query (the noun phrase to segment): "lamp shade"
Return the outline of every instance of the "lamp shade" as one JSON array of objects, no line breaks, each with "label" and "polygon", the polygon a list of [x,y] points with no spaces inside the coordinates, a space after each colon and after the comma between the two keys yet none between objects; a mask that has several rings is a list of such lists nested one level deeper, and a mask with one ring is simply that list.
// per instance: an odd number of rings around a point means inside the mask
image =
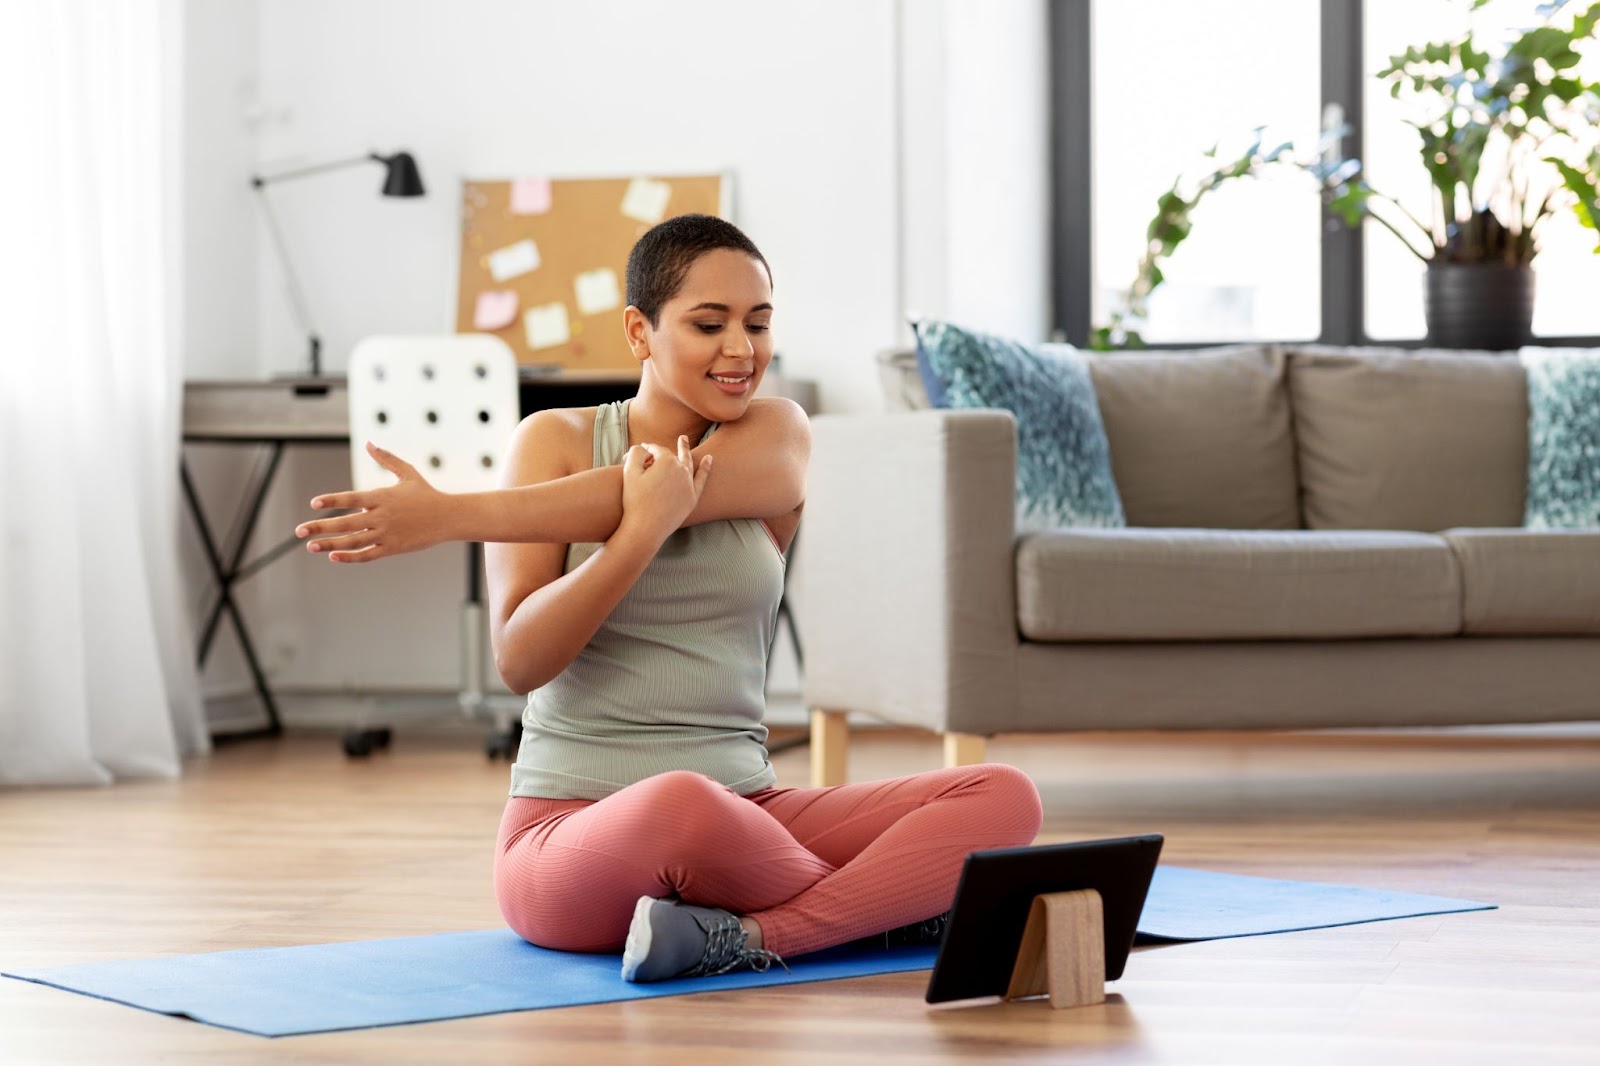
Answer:
[{"label": "lamp shade", "polygon": [[415,160],[410,153],[401,151],[389,156],[377,156],[386,166],[386,175],[381,194],[388,197],[416,197],[424,195],[425,191]]}]

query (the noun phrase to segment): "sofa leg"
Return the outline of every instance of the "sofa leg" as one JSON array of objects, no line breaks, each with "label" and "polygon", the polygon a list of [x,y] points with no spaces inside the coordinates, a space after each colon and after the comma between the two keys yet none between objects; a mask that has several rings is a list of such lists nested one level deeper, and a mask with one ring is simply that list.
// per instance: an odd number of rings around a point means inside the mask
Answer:
[{"label": "sofa leg", "polygon": [[979,764],[985,761],[986,753],[986,738],[980,735],[947,732],[943,734],[944,766],[950,767]]},{"label": "sofa leg", "polygon": [[810,713],[811,731],[810,749],[811,753],[811,787],[823,787],[844,784],[847,778],[848,730],[847,713],[813,708]]}]

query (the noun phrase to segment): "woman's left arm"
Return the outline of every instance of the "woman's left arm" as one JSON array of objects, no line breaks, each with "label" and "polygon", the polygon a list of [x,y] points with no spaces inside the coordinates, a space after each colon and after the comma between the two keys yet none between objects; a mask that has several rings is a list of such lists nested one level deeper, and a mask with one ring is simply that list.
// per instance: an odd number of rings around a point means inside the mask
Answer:
[{"label": "woman's left arm", "polygon": [[804,410],[786,398],[753,399],[745,415],[737,421],[721,425],[706,442],[694,450],[695,459],[712,454],[716,476],[706,486],[684,526],[731,518],[772,519],[792,514],[804,502],[811,444],[810,424]]}]

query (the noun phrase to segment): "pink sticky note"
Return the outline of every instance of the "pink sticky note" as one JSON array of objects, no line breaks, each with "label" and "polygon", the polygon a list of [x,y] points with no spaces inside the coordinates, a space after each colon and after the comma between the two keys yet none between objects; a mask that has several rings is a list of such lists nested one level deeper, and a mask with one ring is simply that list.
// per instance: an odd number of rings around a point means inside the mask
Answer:
[{"label": "pink sticky note", "polygon": [[511,213],[521,215],[538,215],[546,213],[550,210],[552,197],[551,184],[549,178],[519,178],[511,183],[510,197]]},{"label": "pink sticky note", "polygon": [[512,324],[516,319],[518,308],[518,294],[512,291],[484,291],[478,295],[474,318],[474,328],[484,331],[499,330]]}]

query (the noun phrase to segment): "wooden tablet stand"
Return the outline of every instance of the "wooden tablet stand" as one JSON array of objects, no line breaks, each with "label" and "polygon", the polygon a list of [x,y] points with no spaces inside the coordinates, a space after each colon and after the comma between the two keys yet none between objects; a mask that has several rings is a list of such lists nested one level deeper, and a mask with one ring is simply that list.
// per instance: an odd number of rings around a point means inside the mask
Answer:
[{"label": "wooden tablet stand", "polygon": [[1033,900],[1005,998],[1010,1000],[1047,993],[1052,1009],[1104,1003],[1105,999],[1104,934],[1102,900],[1097,890],[1086,889],[1038,895]]}]

